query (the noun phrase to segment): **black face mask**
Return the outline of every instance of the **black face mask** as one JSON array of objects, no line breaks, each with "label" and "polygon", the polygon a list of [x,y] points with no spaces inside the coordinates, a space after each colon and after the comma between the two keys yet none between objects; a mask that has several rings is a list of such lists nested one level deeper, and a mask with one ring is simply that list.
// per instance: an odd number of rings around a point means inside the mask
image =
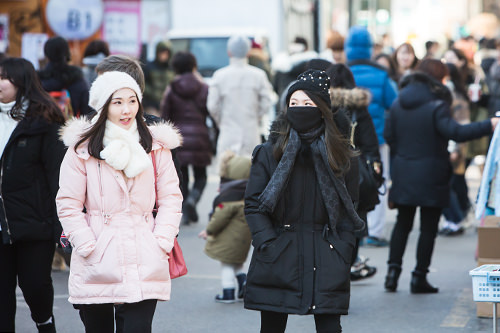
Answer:
[{"label": "black face mask", "polygon": [[287,114],[287,118],[290,123],[291,127],[299,133],[307,132],[320,126],[323,121],[321,112],[318,107],[306,106],[307,107],[299,106],[288,107]]}]

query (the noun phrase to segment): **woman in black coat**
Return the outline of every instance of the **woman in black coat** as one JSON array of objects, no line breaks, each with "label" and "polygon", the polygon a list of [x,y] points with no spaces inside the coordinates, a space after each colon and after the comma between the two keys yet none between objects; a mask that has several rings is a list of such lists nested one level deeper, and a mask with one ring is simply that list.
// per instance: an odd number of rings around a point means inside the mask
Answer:
[{"label": "woman in black coat", "polygon": [[358,216],[344,182],[344,175],[349,166],[351,152],[348,141],[336,127],[330,107],[329,78],[324,71],[308,70],[288,89],[286,113],[276,121],[269,140],[254,150],[250,177],[245,196],[245,215],[252,234],[254,250],[249,268],[245,298],[245,308],[261,311],[261,332],[284,332],[288,314],[314,314],[318,332],[329,331],[341,332],[340,315],[347,314],[350,295],[350,267],[354,243],[354,232],[366,226]]},{"label": "woman in black coat", "polygon": [[392,186],[388,197],[398,210],[397,221],[392,233],[388,263],[389,267],[385,283],[386,290],[392,292],[396,290],[399,276],[401,272],[402,260],[409,233],[412,229],[416,208],[420,206],[420,234],[417,247],[417,263],[411,279],[411,293],[435,293],[439,290],[428,283],[426,277],[430,265],[441,212],[448,204],[450,189],[449,183],[452,172],[448,150],[448,140],[461,142],[490,134],[499,119],[493,119],[461,126],[452,118],[450,110],[452,99],[450,91],[441,82],[447,74],[447,67],[440,60],[426,59],[419,66],[417,72],[404,78],[400,84],[400,95],[394,103],[386,120],[384,136],[390,147],[391,155],[391,172]]},{"label": "woman in black coat", "polygon": [[53,313],[53,289],[51,277],[51,266],[56,244],[62,230],[56,213],[55,198],[58,189],[59,167],[65,153],[64,145],[58,138],[58,131],[64,120],[62,113],[43,88],[31,63],[22,58],[8,58],[0,63],[0,222],[2,241],[0,245],[0,332],[15,332],[16,292],[17,282],[31,311],[31,316],[40,332],[55,332]]},{"label": "woman in black coat", "polygon": [[[176,52],[171,63],[177,75],[167,88],[160,106],[163,119],[170,121],[179,129],[183,138],[182,147],[178,148],[176,155],[180,165],[183,179],[181,188],[184,197],[183,210],[183,223],[198,222],[198,216],[196,206],[204,190],[207,180],[206,167],[211,164],[212,152],[206,120],[208,113],[206,103],[208,92],[208,87],[196,73],[197,65],[195,56],[188,52]],[[194,182],[190,189],[188,167],[191,165],[194,176]]]}]

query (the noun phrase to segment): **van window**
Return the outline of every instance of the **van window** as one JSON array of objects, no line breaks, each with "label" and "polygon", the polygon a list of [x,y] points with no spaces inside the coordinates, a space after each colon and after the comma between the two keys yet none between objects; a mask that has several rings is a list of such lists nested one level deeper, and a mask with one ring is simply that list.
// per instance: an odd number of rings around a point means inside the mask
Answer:
[{"label": "van window", "polygon": [[197,38],[179,38],[171,39],[173,51],[175,52],[180,51],[189,51],[197,58],[198,70],[203,77],[211,77],[214,71],[229,64],[229,59],[227,53],[227,37],[214,38],[208,37],[201,37]]}]

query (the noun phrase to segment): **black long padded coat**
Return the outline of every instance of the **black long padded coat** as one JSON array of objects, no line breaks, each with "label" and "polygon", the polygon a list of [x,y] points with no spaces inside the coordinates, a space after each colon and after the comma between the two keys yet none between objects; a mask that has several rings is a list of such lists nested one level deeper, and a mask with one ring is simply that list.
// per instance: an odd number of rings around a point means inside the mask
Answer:
[{"label": "black long padded coat", "polygon": [[[251,173],[245,196],[245,215],[252,234],[254,250],[248,273],[244,308],[294,314],[347,314],[349,305],[350,291],[350,268],[355,239],[351,220],[347,218],[343,207],[334,226],[330,224],[315,173],[311,153],[307,144],[303,145],[298,155],[289,181],[273,213],[269,214],[259,210],[259,196],[265,188],[278,164],[273,155],[272,146],[276,139],[275,135],[271,135],[269,141],[259,146],[254,150]],[[261,247],[265,242],[267,246]]]},{"label": "black long padded coat", "polygon": [[389,200],[399,205],[434,207],[444,207],[448,205],[450,188],[449,184],[452,171],[447,148],[449,140],[461,142],[477,138],[491,133],[491,124],[490,120],[464,125],[460,125],[452,118],[450,110],[451,100],[451,94],[448,88],[424,73],[415,73],[404,78],[400,85],[401,89],[398,97],[391,108],[385,124],[384,136],[390,147],[391,156],[390,169],[392,184],[389,194]]},{"label": "black long padded coat", "polygon": [[66,151],[64,144],[59,139],[59,130],[60,124],[48,122],[43,118],[33,119],[25,118],[20,121],[11,135],[0,160],[1,175],[0,182],[1,189],[0,204],[0,218],[2,239],[4,244],[20,241],[45,240],[51,240],[58,241],[62,230],[57,214],[55,200],[59,185],[59,168]]}]

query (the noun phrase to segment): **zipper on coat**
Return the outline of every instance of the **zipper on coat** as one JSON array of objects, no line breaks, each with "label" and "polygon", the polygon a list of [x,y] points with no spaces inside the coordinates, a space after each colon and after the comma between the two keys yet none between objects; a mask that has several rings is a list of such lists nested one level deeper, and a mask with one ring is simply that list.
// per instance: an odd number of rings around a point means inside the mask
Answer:
[{"label": "zipper on coat", "polygon": [[12,244],[12,239],[10,231],[10,229],[6,213],[2,191],[1,189],[2,189],[3,174],[4,164],[3,166],[4,161],[2,159],[2,163],[0,169],[0,196],[2,204],[3,212],[4,212],[4,216],[7,228],[7,234],[9,238],[9,244]]},{"label": "zipper on coat", "polygon": [[104,220],[104,224],[108,224],[111,216],[109,214],[105,214],[104,203],[104,199],[102,183],[102,179],[101,164],[99,160],[98,161],[98,171],[99,185],[101,201],[101,214]]}]

